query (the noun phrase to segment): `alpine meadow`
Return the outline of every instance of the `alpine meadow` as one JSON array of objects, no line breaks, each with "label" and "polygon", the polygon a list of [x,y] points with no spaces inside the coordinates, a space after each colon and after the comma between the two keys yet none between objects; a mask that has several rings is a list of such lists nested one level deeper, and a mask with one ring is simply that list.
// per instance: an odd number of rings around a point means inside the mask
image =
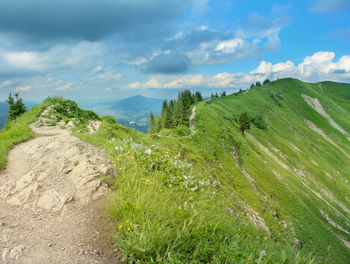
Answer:
[{"label": "alpine meadow", "polygon": [[0,264],[91,264],[350,264],[350,0],[267,0],[263,1],[253,0],[117,0],[0,0]]}]

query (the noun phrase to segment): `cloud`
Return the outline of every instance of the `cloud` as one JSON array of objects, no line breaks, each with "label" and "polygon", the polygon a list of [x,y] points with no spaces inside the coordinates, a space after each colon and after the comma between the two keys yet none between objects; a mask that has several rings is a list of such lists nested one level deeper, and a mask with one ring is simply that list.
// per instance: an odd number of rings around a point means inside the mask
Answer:
[{"label": "cloud", "polygon": [[315,0],[313,4],[310,8],[311,11],[315,13],[320,13],[320,14],[324,13],[328,13],[340,11],[345,11],[350,10],[350,1],[348,0]]},{"label": "cloud", "polygon": [[5,81],[0,82],[0,88],[4,88],[9,86],[13,84],[13,81],[9,80],[5,80]]},{"label": "cloud", "polygon": [[125,63],[143,72],[158,74],[183,73],[187,71],[192,67],[207,65],[212,65],[230,63],[250,57],[260,57],[264,52],[278,50],[280,46],[279,32],[288,21],[287,17],[274,19],[261,16],[253,13],[246,19],[239,22],[236,26],[229,30],[224,31],[208,27],[204,25],[190,28],[184,31],[179,31],[175,33],[169,38],[164,39],[158,45],[152,42],[147,52],[142,53],[142,48],[135,53],[133,49],[126,53]]},{"label": "cloud", "polygon": [[58,86],[55,90],[59,91],[63,91],[68,89],[72,87],[71,86],[75,83],[71,82],[69,83],[67,83],[63,85]]},{"label": "cloud", "polygon": [[292,61],[288,61],[275,64],[266,61],[262,61],[256,69],[248,73],[231,73],[225,72],[213,75],[207,74],[191,74],[179,76],[175,76],[153,75],[148,81],[144,82],[136,81],[122,87],[124,89],[232,89],[248,88],[252,82],[261,81],[267,78],[273,79],[289,77],[297,78],[305,81],[314,82],[329,80],[338,81],[350,81],[350,55],[343,56],[338,61],[334,61],[335,55],[333,52],[318,52],[310,56],[306,57],[303,62],[296,66]]},{"label": "cloud", "polygon": [[24,86],[19,86],[15,88],[15,91],[27,91],[31,90],[32,86],[31,85],[28,85]]},{"label": "cloud", "polygon": [[122,78],[122,74],[118,73],[106,72],[102,72],[104,73],[97,74],[95,78],[95,79],[108,80],[117,80],[121,78]]},{"label": "cloud", "polygon": [[54,0],[11,0],[11,1],[0,1],[0,31],[7,32],[13,32],[26,35],[30,38],[39,40],[56,39],[75,39],[96,41],[112,34],[127,34],[137,31],[143,35],[166,34],[170,24],[183,16],[185,10],[193,6],[193,13],[204,9],[206,1],[202,0],[192,0],[194,1],[180,0],[175,1],[167,0],[152,0],[148,1],[138,0],[73,0],[62,0],[58,1]]},{"label": "cloud", "polygon": [[90,68],[92,64],[96,64],[96,61],[101,61],[107,51],[103,49],[103,44],[83,41],[82,41],[73,45],[67,45],[63,44],[54,46],[47,50],[42,52],[36,51],[9,51],[0,53],[0,74],[6,75],[11,73],[16,76],[23,75],[32,75],[45,74],[52,71],[66,70],[73,69],[78,70]]},{"label": "cloud", "polygon": [[149,60],[140,64],[138,67],[140,68],[142,72],[147,73],[157,73],[172,74],[183,73],[189,70],[189,69],[191,62],[189,58],[184,54],[179,54],[171,52],[166,52],[168,53],[162,53],[153,57]]}]

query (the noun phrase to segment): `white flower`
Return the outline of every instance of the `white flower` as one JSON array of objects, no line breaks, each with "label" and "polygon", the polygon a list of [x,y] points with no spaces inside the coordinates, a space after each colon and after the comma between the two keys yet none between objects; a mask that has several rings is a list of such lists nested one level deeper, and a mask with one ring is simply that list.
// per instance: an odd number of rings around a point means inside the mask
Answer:
[{"label": "white flower", "polygon": [[147,149],[146,152],[146,154],[151,155],[152,150],[151,149]]}]

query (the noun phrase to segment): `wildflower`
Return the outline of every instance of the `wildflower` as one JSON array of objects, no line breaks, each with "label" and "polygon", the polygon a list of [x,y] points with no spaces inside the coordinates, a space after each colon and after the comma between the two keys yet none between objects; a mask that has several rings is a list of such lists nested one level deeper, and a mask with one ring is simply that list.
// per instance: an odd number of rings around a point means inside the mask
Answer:
[{"label": "wildflower", "polygon": [[265,241],[268,239],[266,235],[264,238]]},{"label": "wildflower", "polygon": [[127,231],[130,231],[130,228],[128,226]]},{"label": "wildflower", "polygon": [[144,222],[144,225],[146,225],[146,222]]},{"label": "wildflower", "polygon": [[134,223],[130,222],[130,226],[134,225],[132,224]]},{"label": "wildflower", "polygon": [[250,233],[249,235],[248,233],[248,237],[251,237]]},{"label": "wildflower", "polygon": [[119,225],[118,227],[119,231],[122,227],[122,225]]},{"label": "wildflower", "polygon": [[167,150],[165,153],[166,154],[168,154]]},{"label": "wildflower", "polygon": [[182,210],[182,208],[180,207],[177,209]]},{"label": "wildflower", "polygon": [[152,149],[147,149],[146,152],[146,154],[150,155],[152,151],[150,150]]},{"label": "wildflower", "polygon": [[130,221],[128,220],[124,221],[127,223]]}]

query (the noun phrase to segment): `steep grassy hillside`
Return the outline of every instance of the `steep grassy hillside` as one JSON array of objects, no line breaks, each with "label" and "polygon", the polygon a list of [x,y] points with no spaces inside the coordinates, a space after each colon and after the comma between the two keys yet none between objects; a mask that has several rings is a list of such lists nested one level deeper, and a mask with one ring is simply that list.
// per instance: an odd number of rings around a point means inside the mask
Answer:
[{"label": "steep grassy hillside", "polygon": [[[291,79],[284,79],[241,93],[233,94],[225,97],[203,101],[196,105],[195,133],[182,137],[178,130],[163,130],[159,134],[145,135],[117,124],[112,117],[102,117],[99,131],[90,135],[82,125],[75,135],[103,148],[114,162],[118,177],[105,179],[112,191],[107,207],[115,227],[112,237],[122,254],[122,259],[139,263],[350,263],[349,243],[350,239],[350,197],[349,193],[350,163],[350,114],[350,85],[329,82],[310,84]],[[238,116],[246,111],[254,123],[246,134],[242,135],[237,124]],[[37,113],[35,108],[24,118],[26,125]],[[41,110],[48,105],[39,106]]]},{"label": "steep grassy hillside", "polygon": [[[220,205],[214,204],[209,207],[216,207],[215,211],[198,210],[201,215],[216,214],[221,219],[230,214],[232,221],[239,225],[243,222],[250,222],[268,234],[268,238],[291,250],[287,260],[297,262],[291,257],[293,250],[288,246],[302,248],[304,253],[313,252],[316,263],[348,263],[350,256],[349,247],[349,171],[349,159],[350,151],[349,138],[350,125],[348,100],[350,93],[350,85],[327,82],[320,84],[309,84],[291,79],[283,79],[267,85],[218,99],[207,100],[197,105],[195,135],[180,137],[176,130],[165,130],[151,137],[130,136],[129,142],[117,132],[113,132],[114,142],[111,148],[122,172],[117,182],[116,200],[112,206],[115,220],[123,227],[122,223],[138,215],[139,220],[158,218],[157,223],[161,222],[158,214],[166,214],[174,204],[189,204],[187,197],[193,198],[192,190],[201,192],[193,201],[220,201]],[[128,232],[116,236],[117,245],[130,257],[141,260],[161,255],[160,259],[164,261],[164,251],[153,251],[136,245],[158,242],[161,237],[138,230],[138,234]],[[237,122],[239,114],[246,111],[254,121],[251,130],[245,135],[240,134]],[[191,167],[190,177],[177,166],[168,171],[168,159],[175,165],[181,160]],[[165,201],[157,198],[160,190],[167,190],[182,198]],[[144,154],[155,149],[166,155],[162,158]],[[209,184],[204,188],[210,192],[204,195],[196,181]],[[282,263],[277,254],[266,262]],[[185,245],[189,242],[181,236],[169,241],[179,240]],[[163,219],[168,227],[168,222],[175,217],[171,214]],[[157,188],[147,188],[147,179],[155,184]],[[234,261],[243,262],[250,258],[245,256]],[[228,231],[226,239],[230,240],[235,236]],[[224,254],[222,260],[235,263]],[[158,247],[165,247],[172,243],[168,241]],[[128,165],[121,160],[129,156]],[[173,226],[169,229],[176,233],[177,227]],[[182,188],[170,191],[174,185]],[[262,251],[265,246],[254,245]],[[140,158],[138,143],[142,145]],[[128,156],[119,149],[127,150]],[[190,185],[189,192],[183,187]],[[184,259],[195,262],[199,259]],[[216,261],[209,257],[205,261]],[[147,200],[152,200],[155,204],[150,204]],[[129,187],[125,188],[126,181]]]},{"label": "steep grassy hillside", "polygon": [[[223,198],[234,207],[241,202],[247,204],[262,217],[275,237],[279,239],[287,233],[301,241],[306,251],[314,250],[317,255],[316,261],[322,259],[324,254],[328,254],[328,261],[335,263],[348,263],[350,259],[349,243],[350,239],[350,186],[348,182],[350,178],[350,136],[350,85],[328,82],[317,84],[309,84],[291,79],[284,79],[246,92],[204,102],[197,106],[196,131],[189,143],[191,149],[201,155],[200,159],[196,158],[196,164],[202,164],[203,172],[207,172],[219,182],[224,193]],[[253,125],[249,133],[244,136],[239,133],[236,121],[240,113],[245,111],[254,119],[258,121],[257,126]],[[187,158],[193,158],[189,154]]]}]

